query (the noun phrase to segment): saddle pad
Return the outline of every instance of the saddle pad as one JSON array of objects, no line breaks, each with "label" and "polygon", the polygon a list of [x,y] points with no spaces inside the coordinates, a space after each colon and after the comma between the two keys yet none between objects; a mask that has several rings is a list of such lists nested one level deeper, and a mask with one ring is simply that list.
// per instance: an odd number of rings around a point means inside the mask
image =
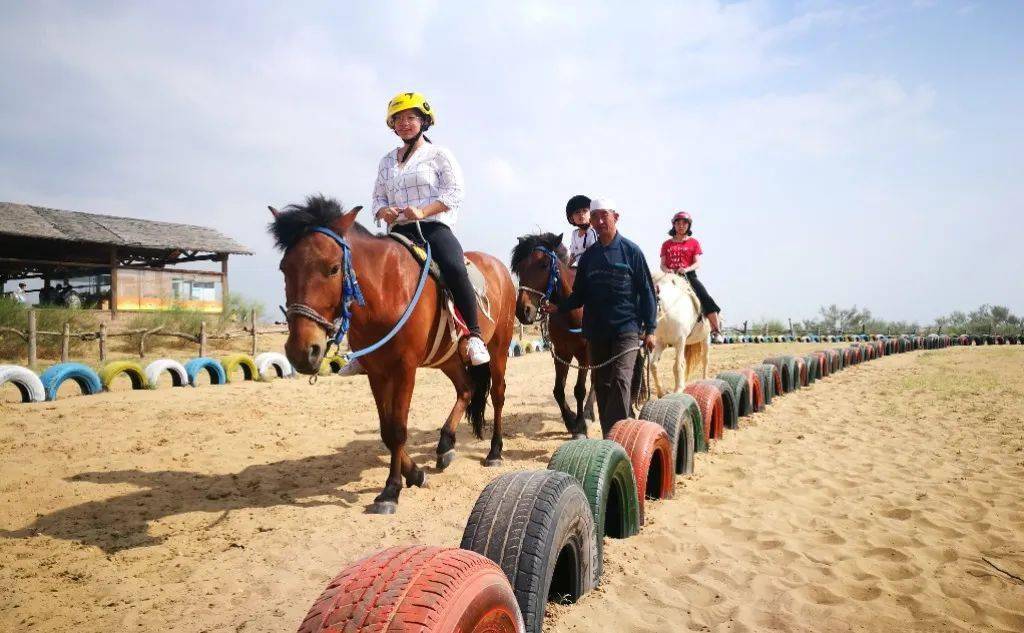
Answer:
[{"label": "saddle pad", "polygon": [[[487,298],[485,277],[472,261],[467,258],[464,260],[471,284],[478,299],[484,303]],[[426,252],[424,248],[403,235],[393,232],[388,235],[406,247],[420,265],[426,261]],[[432,259],[430,267],[430,274],[441,287],[447,287],[436,261]]]}]

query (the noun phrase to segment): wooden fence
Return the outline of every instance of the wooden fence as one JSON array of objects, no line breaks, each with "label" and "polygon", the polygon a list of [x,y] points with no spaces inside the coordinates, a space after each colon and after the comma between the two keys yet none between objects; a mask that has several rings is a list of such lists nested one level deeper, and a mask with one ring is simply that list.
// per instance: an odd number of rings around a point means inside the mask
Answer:
[{"label": "wooden fence", "polygon": [[140,358],[145,357],[147,337],[170,337],[198,344],[198,356],[206,356],[210,340],[226,340],[250,338],[250,354],[256,355],[258,347],[258,337],[262,334],[288,333],[288,328],[257,329],[255,310],[250,311],[249,324],[238,331],[215,334],[208,333],[205,321],[201,322],[199,331],[195,334],[173,331],[165,331],[163,326],[147,329],[126,330],[114,333],[108,333],[106,323],[101,323],[97,331],[72,332],[70,324],[65,322],[62,333],[37,329],[36,309],[29,309],[28,314],[28,329],[24,331],[8,327],[0,327],[0,333],[10,333],[18,336],[24,340],[27,346],[28,366],[34,369],[38,363],[38,337],[43,336],[61,337],[61,362],[68,362],[69,356],[70,342],[72,338],[84,341],[98,341],[100,362],[107,361],[107,341],[112,338],[137,336],[139,345],[138,350]]}]

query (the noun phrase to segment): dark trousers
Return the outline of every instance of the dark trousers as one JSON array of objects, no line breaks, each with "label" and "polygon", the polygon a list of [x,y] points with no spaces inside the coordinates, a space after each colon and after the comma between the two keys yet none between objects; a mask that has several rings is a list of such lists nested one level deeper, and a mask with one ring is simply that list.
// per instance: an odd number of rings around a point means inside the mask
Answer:
[{"label": "dark trousers", "polygon": [[[606,366],[593,370],[593,383],[603,436],[606,437],[615,423],[632,416],[631,403],[631,387],[637,352],[633,351],[621,355]],[[636,332],[625,332],[603,339],[589,340],[591,365],[598,365],[628,349],[637,347],[640,335]]]},{"label": "dark trousers", "polygon": [[701,309],[704,315],[721,312],[721,310],[717,304],[710,295],[700,280],[698,279],[695,271],[691,271],[685,274],[698,298],[701,305]]},{"label": "dark trousers", "polygon": [[[430,243],[432,257],[438,266],[455,303],[472,335],[480,337],[481,333],[478,321],[476,299],[465,264],[464,253],[461,245],[448,226],[440,222],[420,222],[423,237]],[[422,243],[415,224],[396,225],[392,230],[405,236],[417,243]]]}]

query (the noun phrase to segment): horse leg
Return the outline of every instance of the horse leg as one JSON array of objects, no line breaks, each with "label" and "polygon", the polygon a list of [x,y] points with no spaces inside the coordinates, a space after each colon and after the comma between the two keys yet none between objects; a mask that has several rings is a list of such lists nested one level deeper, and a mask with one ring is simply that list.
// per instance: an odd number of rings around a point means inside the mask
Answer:
[{"label": "horse leg", "polygon": [[[574,395],[577,405],[577,409],[575,419],[575,423],[570,430],[574,439],[581,439],[587,437],[587,427],[585,415],[585,403],[587,396],[587,384],[588,370],[582,368],[578,370],[576,383],[574,387]],[[586,363],[580,358],[581,367],[585,367]]]},{"label": "horse leg", "polygon": [[384,489],[375,499],[368,512],[378,514],[395,514],[404,476],[406,486],[423,486],[426,482],[426,473],[416,466],[406,450],[408,413],[415,380],[415,368],[402,368],[397,372],[391,372],[386,376],[370,375],[370,383],[378,409],[381,437],[391,454],[390,468]]},{"label": "horse leg", "polygon": [[682,344],[678,349],[673,366],[673,373],[675,381],[675,386],[674,393],[680,393],[684,391],[686,384],[686,355],[685,351],[686,347],[685,338]]},{"label": "horse leg", "polygon": [[664,349],[660,341],[658,341],[653,352],[650,357],[649,361],[651,365],[651,373],[654,384],[656,396],[657,398],[661,398],[664,394],[657,371],[657,363]]},{"label": "horse leg", "polygon": [[456,441],[455,431],[459,421],[465,414],[472,396],[473,385],[468,373],[460,363],[451,368],[444,369],[445,373],[452,382],[456,391],[456,401],[445,423],[440,430],[440,436],[436,450],[437,456],[436,468],[442,471],[447,468],[456,457],[455,445]]},{"label": "horse leg", "polygon": [[506,385],[505,380],[506,365],[508,357],[506,353],[501,353],[502,350],[507,350],[510,341],[506,341],[503,345],[498,344],[490,351],[492,360],[491,361],[492,379],[490,393],[494,419],[490,450],[483,462],[484,467],[500,466],[502,462],[503,437],[502,416]]},{"label": "horse leg", "polygon": [[[555,371],[555,382],[553,390],[553,395],[559,407],[560,413],[567,429],[571,434],[575,419],[567,405],[564,393],[569,367],[555,359],[554,363]],[[565,358],[563,354],[559,354],[560,357]]]}]

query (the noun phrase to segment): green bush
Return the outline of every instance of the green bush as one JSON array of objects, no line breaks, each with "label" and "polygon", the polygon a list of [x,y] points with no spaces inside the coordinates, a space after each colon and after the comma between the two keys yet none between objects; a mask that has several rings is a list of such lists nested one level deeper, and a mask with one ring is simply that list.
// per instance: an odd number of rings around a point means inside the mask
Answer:
[{"label": "green bush", "polygon": [[[86,311],[57,307],[45,306],[36,308],[37,331],[62,332],[65,323],[70,323],[72,332],[98,331],[98,322],[94,315]],[[16,301],[10,298],[0,297],[0,327],[8,327],[28,332],[28,311],[31,306]],[[24,339],[13,333],[0,333],[0,358],[11,359],[27,359],[27,345]],[[40,358],[56,356],[60,354],[61,340],[60,336],[38,336],[37,341],[37,353]],[[73,352],[95,344],[72,337],[69,349]]]},{"label": "green bush", "polygon": [[[226,312],[219,314],[213,314],[190,310],[180,307],[162,311],[136,314],[126,325],[126,329],[153,329],[162,326],[162,331],[198,335],[202,322],[206,322],[208,335],[216,335],[228,331],[236,331],[248,324],[250,309],[255,309],[258,319],[264,309],[259,302],[247,299],[237,293],[228,296]],[[182,339],[161,338],[161,343],[175,347],[190,347],[194,344]],[[138,343],[136,337],[125,338],[127,348],[135,349]]]}]

